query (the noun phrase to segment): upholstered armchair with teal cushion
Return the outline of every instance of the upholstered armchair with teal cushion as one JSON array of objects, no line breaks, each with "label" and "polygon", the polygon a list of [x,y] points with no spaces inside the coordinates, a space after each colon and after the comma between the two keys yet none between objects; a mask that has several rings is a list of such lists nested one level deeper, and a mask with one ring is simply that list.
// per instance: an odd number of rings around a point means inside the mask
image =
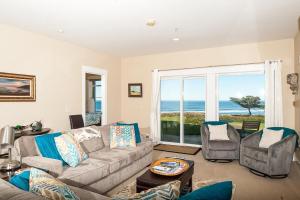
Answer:
[{"label": "upholstered armchair with teal cushion", "polygon": [[250,169],[250,171],[258,175],[264,176],[268,176],[272,178],[282,178],[286,177],[289,173],[293,157],[294,152],[297,145],[298,136],[295,130],[283,127],[271,127],[267,129],[276,130],[284,130],[282,138],[279,142],[273,144],[268,148],[260,148],[259,145],[263,131],[263,130],[259,131],[248,136],[241,141],[240,156],[240,164]]},{"label": "upholstered armchair with teal cushion", "polygon": [[[237,132],[235,128],[230,125],[226,122],[220,121],[211,121],[209,122],[204,122],[201,127],[202,150],[203,157],[208,160],[211,161],[231,161],[237,159],[239,159],[240,137],[239,133]],[[229,140],[210,140],[210,134],[208,126],[209,124],[212,125],[218,125],[227,124],[227,134],[229,138]]]}]

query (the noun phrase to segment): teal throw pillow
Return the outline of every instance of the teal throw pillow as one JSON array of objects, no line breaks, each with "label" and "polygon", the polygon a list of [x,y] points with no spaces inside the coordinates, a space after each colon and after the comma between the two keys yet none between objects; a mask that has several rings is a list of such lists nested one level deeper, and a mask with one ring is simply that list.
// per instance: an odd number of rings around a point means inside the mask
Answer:
[{"label": "teal throw pillow", "polygon": [[54,138],[59,136],[62,135],[60,132],[59,133],[55,133],[47,134],[35,137],[35,141],[39,150],[43,157],[59,160],[61,160],[64,166],[66,164],[60,155],[57,149],[56,144]]},{"label": "teal throw pillow", "polygon": [[29,191],[29,184],[30,172],[31,171],[27,170],[22,172],[21,173],[14,176],[9,180],[10,183],[15,186],[25,191]]},{"label": "teal throw pillow", "polygon": [[141,143],[141,139],[140,132],[139,128],[138,123],[127,123],[117,122],[117,125],[123,125],[132,126],[134,127],[135,135],[136,143],[138,143],[136,144]]},{"label": "teal throw pillow", "polygon": [[224,181],[226,182],[222,182],[207,186],[203,187],[198,189],[179,198],[179,200],[231,200],[232,194],[232,187],[233,189],[232,181]]}]

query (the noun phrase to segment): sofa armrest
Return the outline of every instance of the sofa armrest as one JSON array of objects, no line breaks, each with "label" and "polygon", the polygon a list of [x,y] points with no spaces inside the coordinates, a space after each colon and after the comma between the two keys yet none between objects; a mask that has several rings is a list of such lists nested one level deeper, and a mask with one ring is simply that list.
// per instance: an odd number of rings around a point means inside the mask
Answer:
[{"label": "sofa armrest", "polygon": [[276,166],[276,170],[278,170],[280,169],[286,172],[286,173],[289,171],[296,145],[296,141],[297,139],[295,135],[291,135],[291,136],[286,137],[278,142],[270,146],[268,150],[268,160],[270,165],[272,166]]},{"label": "sofa armrest", "polygon": [[202,144],[204,147],[208,147],[209,135],[209,131],[206,125],[202,124],[201,127],[201,136]]},{"label": "sofa armrest", "polygon": [[228,136],[230,140],[235,142],[239,144],[240,144],[240,135],[234,127],[228,124]]},{"label": "sofa armrest", "polygon": [[51,174],[55,176],[59,176],[63,171],[63,165],[61,161],[59,160],[48,158],[43,157],[39,156],[34,156],[30,157],[26,157],[22,158],[22,163],[29,165],[29,166],[37,168],[48,171]]},{"label": "sofa armrest", "polygon": [[255,132],[257,133],[254,133],[246,137],[241,140],[241,147],[247,146],[252,147],[258,147],[260,140],[261,139],[260,132]]}]

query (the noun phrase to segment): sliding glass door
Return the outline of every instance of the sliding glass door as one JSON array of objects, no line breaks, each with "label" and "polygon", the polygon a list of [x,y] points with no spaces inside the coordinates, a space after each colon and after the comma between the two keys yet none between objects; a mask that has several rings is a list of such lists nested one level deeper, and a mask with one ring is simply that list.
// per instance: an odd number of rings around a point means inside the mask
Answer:
[{"label": "sliding glass door", "polygon": [[188,144],[201,145],[200,126],[205,119],[205,77],[181,77],[179,78],[166,78],[161,80],[161,100],[160,105],[161,133],[161,141],[165,142],[174,143]]},{"label": "sliding glass door", "polygon": [[183,143],[190,144],[201,145],[200,125],[205,121],[205,77],[192,77],[190,78],[184,78],[183,81],[184,86],[183,89],[183,127],[184,125],[183,134]]},{"label": "sliding glass door", "polygon": [[241,128],[243,121],[259,121],[262,129],[264,125],[264,64],[255,64],[253,65],[245,65],[201,68],[182,70],[173,70],[160,72],[160,120],[160,138],[162,143],[173,143],[182,145],[201,146],[201,124],[205,121],[212,121],[221,120],[226,121],[236,128]]}]

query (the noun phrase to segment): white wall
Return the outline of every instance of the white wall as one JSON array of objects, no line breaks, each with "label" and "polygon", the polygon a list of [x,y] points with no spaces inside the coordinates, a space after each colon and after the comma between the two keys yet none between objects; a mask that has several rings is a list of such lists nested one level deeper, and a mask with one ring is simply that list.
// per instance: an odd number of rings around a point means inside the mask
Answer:
[{"label": "white wall", "polygon": [[0,127],[5,125],[28,124],[35,120],[42,120],[45,126],[55,129],[69,129],[69,114],[81,114],[82,110],[82,93],[81,66],[90,66],[108,69],[108,122],[113,122],[121,119],[121,111],[120,97],[121,75],[120,67],[121,63],[121,58],[105,54],[96,52],[92,50],[74,45],[69,43],[49,38],[42,35],[22,30],[12,27],[4,25],[0,25],[0,72],[36,75],[37,83],[36,102],[0,102]]}]

